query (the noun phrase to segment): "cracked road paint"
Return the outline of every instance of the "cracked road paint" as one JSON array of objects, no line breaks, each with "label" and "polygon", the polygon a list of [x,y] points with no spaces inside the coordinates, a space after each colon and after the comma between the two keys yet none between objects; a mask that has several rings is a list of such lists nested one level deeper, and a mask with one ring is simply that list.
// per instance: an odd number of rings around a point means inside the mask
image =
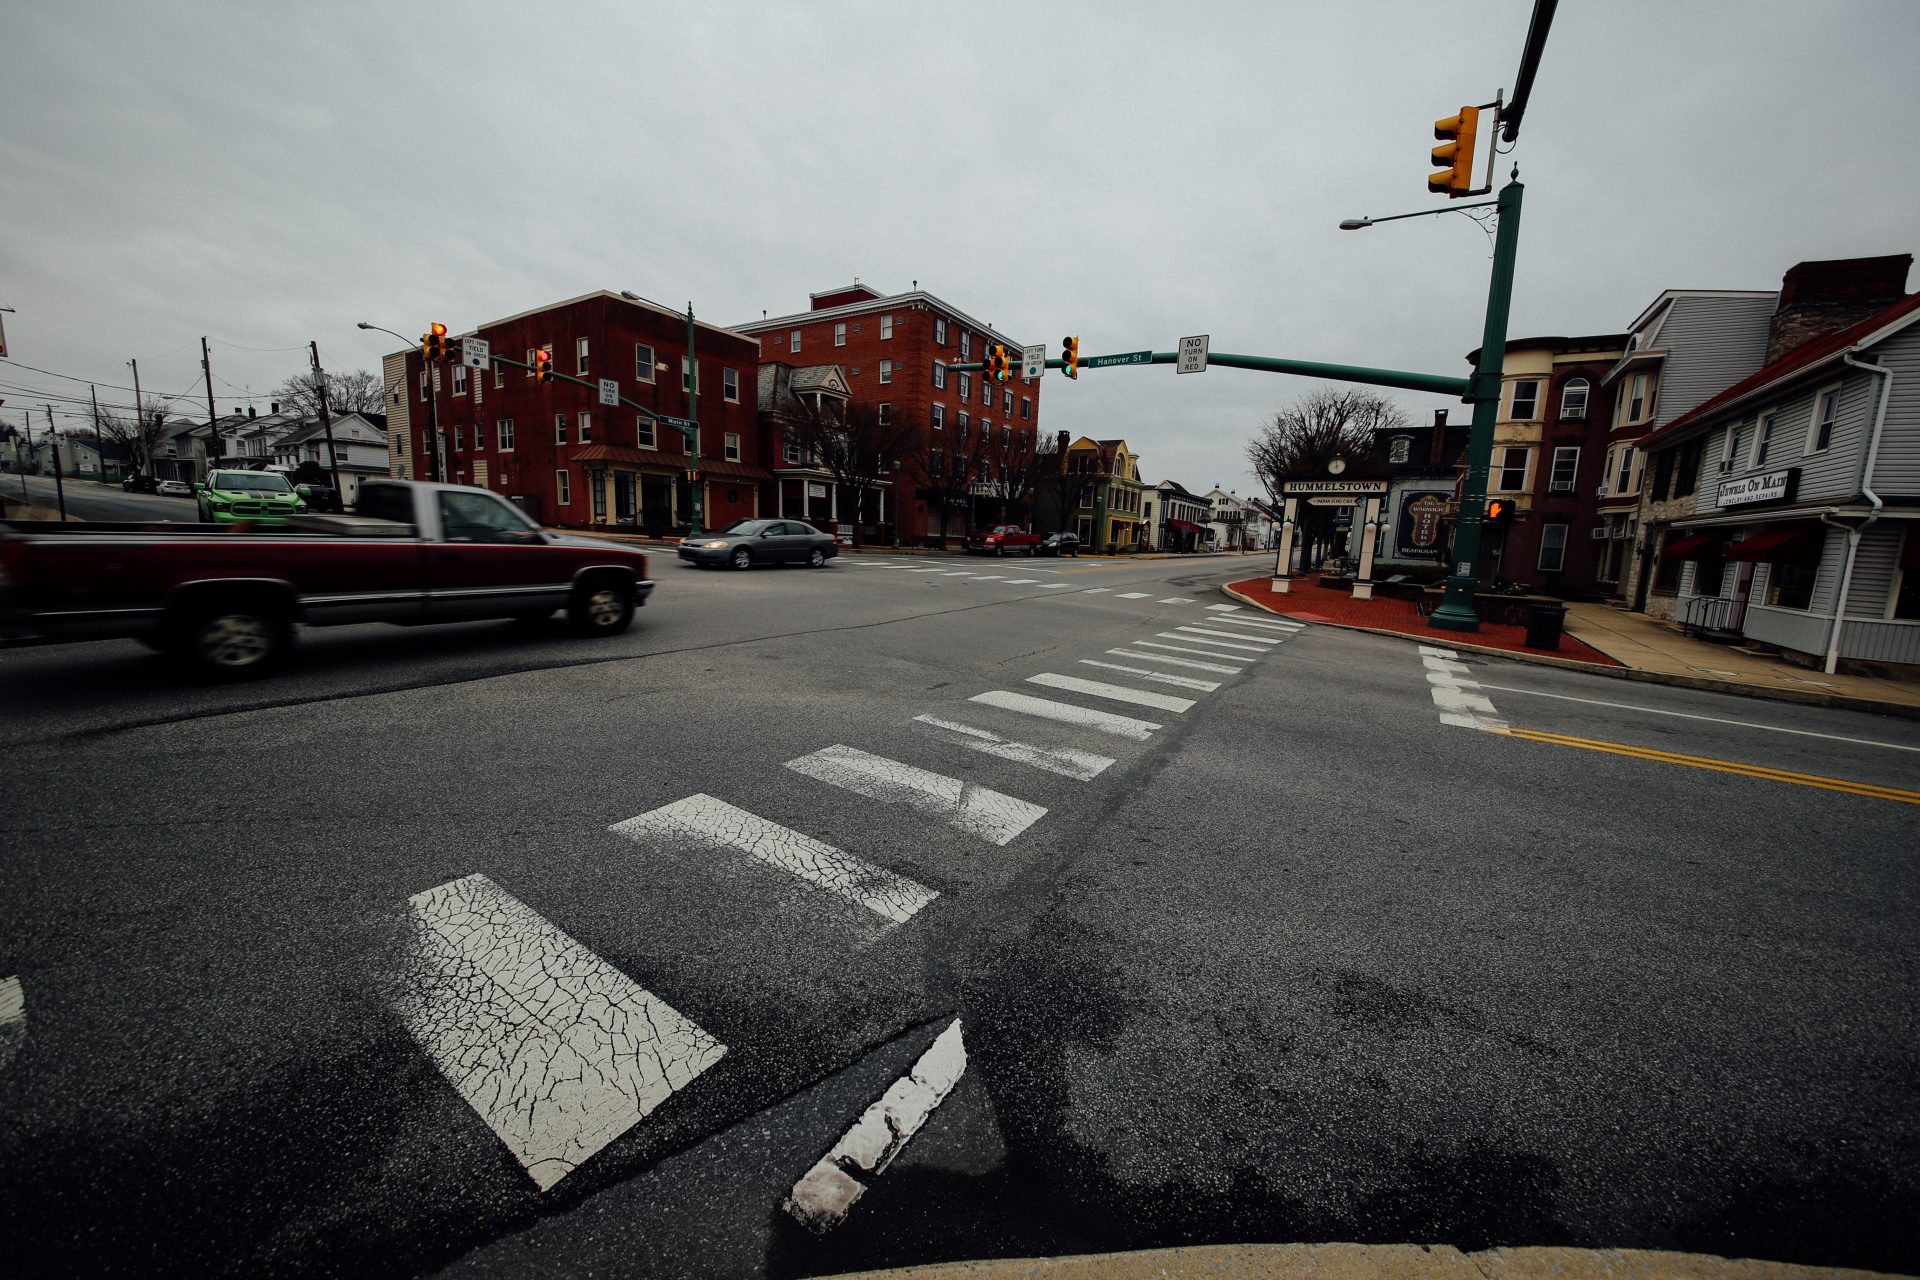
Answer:
[{"label": "cracked road paint", "polygon": [[1263,645],[1237,642],[1251,637],[1237,637],[1233,640],[1210,639],[1202,635],[1189,633],[1185,628],[1174,631],[1157,633],[1158,638],[1182,641],[1189,645],[1203,646],[1193,651],[1200,652],[1211,652],[1221,649],[1235,650],[1255,654],[1267,652]]},{"label": "cracked road paint", "polygon": [[722,1058],[727,1047],[479,873],[415,895],[408,903],[412,935],[391,1003],[403,1023],[445,1078],[517,1158],[540,1189],[546,1191]]},{"label": "cracked road paint", "polygon": [[[1152,661],[1193,670],[1203,670],[1221,674],[1236,675],[1244,671],[1243,667],[1171,657],[1155,653],[1147,653],[1125,648],[1114,648],[1106,651],[1110,655],[1125,657],[1137,660]],[[1225,659],[1231,655],[1216,655]]]},{"label": "cracked road paint", "polygon": [[1051,673],[1042,673],[1027,678],[1027,682],[1042,686],[1130,704],[1179,713],[1189,710],[1195,703],[1193,699],[1141,690],[1110,683]]},{"label": "cracked road paint", "polygon": [[970,701],[1036,717],[1092,729],[1143,742],[1155,731],[1163,727],[1160,723],[1147,721],[1010,691],[996,690],[972,696]]},{"label": "cracked road paint", "polygon": [[950,740],[983,753],[1029,765],[1050,772],[1084,781],[1090,780],[1117,762],[1112,758],[1068,748],[1046,748],[1002,738],[986,730],[925,714],[916,716],[914,720],[948,732]]},{"label": "cracked road paint", "polygon": [[1419,647],[1434,703],[1440,712],[1440,719],[1444,724],[1472,728],[1507,728],[1507,722],[1501,718],[1491,701],[1480,691],[1482,686],[1470,677],[1468,667],[1457,660],[1457,652],[1423,645]]},{"label": "cracked road paint", "polygon": [[938,896],[934,890],[805,835],[706,794],[696,794],[609,827],[608,831],[638,842],[650,841],[736,851],[786,872],[833,895],[867,909],[895,924],[906,922]]},{"label": "cracked road paint", "polygon": [[824,1233],[843,1220],[852,1206],[906,1146],[965,1073],[966,1061],[961,1022],[957,1019],[945,1029],[905,1076],[895,1081],[878,1101],[869,1106],[833,1147],[793,1186],[783,1206],[790,1215],[814,1232]]},{"label": "cracked road paint", "polygon": [[1149,597],[1150,593],[1144,592],[1130,592],[1116,594],[1116,599],[1144,599]]},{"label": "cracked road paint", "polygon": [[839,744],[787,762],[789,769],[881,802],[902,804],[1003,847],[1046,813],[1046,808],[995,791]]},{"label": "cracked road paint", "polygon": [[18,976],[11,976],[0,980],[0,1068],[4,1068],[17,1053],[24,1043],[27,1031],[24,989]]},{"label": "cracked road paint", "polygon": [[1155,682],[1206,692],[1216,691],[1221,685],[1217,682],[1169,674],[1131,666],[1090,659],[1079,659],[1080,664],[1131,674]]},{"label": "cracked road paint", "polygon": [[1208,606],[1208,611],[1223,613],[1232,612],[1240,610],[1242,606],[1226,604],[1214,604]]},{"label": "cracked road paint", "polygon": [[1206,620],[1212,624],[1228,624],[1265,630],[1293,634],[1305,629],[1304,624],[1276,619],[1261,619],[1237,617],[1223,617]]},{"label": "cracked road paint", "polygon": [[1271,646],[1281,642],[1281,637],[1245,632],[1228,631],[1199,626],[1183,626],[1175,628],[1179,632],[1187,635],[1216,637],[1238,642],[1243,641],[1251,641],[1258,645]]}]

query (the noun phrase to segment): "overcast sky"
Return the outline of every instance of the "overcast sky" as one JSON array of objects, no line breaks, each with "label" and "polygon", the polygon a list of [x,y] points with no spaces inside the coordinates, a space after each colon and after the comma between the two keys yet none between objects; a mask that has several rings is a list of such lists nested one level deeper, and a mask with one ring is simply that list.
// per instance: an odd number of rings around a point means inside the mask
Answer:
[{"label": "overcast sky", "polygon": [[[434,319],[460,329],[595,289],[629,289],[723,324],[805,309],[808,293],[859,279],[887,293],[919,286],[1025,342],[1082,334],[1084,354],[1172,347],[1183,334],[1209,333],[1214,350],[1460,374],[1480,336],[1492,242],[1459,215],[1339,232],[1340,219],[1443,206],[1424,190],[1432,120],[1512,87],[1533,0],[1211,4],[356,4],[80,3],[9,5],[0,52],[0,298],[12,362],[0,365],[5,421],[95,380],[119,402],[136,356],[144,387],[203,417],[198,338],[208,335],[222,413],[303,368],[309,338],[331,368],[371,368],[398,343],[353,327],[364,319],[413,335]],[[1527,193],[1511,334],[1619,332],[1665,287],[1772,289],[1794,261],[1920,250],[1920,7],[1911,0],[1562,0],[1517,148]],[[1243,445],[1273,411],[1323,383],[1220,368],[1185,377],[1164,366],[1046,378],[1042,426],[1130,440],[1149,479],[1255,491]],[[1389,392],[1420,420],[1445,400]]]}]

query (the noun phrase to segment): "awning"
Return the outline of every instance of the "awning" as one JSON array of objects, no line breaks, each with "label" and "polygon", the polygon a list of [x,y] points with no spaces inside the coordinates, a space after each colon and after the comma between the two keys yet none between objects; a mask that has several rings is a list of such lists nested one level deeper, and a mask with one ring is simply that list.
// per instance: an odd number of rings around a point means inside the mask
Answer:
[{"label": "awning", "polygon": [[[696,465],[687,454],[671,454],[619,445],[593,445],[576,449],[569,460],[584,465],[613,463],[633,467],[679,472]],[[756,481],[773,479],[772,473],[760,467],[704,456],[696,464],[704,479],[730,478]]]},{"label": "awning", "polygon": [[1725,560],[1734,561],[1799,564],[1804,565],[1818,564],[1824,546],[1825,530],[1818,526],[1775,525],[1764,528],[1731,545],[1725,553]]},{"label": "awning", "polygon": [[1186,532],[1202,532],[1201,526],[1192,522],[1176,519],[1168,519],[1165,523],[1166,527]]},{"label": "awning", "polygon": [[1699,558],[1694,553],[1719,541],[1720,535],[1713,533],[1702,533],[1673,539],[1666,543],[1661,553],[1662,560],[1682,560]]}]

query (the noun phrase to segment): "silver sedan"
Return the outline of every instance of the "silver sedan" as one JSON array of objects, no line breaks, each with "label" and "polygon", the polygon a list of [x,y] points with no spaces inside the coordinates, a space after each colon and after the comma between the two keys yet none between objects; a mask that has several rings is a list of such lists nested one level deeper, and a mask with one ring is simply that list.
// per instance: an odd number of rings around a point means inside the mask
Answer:
[{"label": "silver sedan", "polygon": [[721,532],[683,539],[678,547],[678,558],[699,565],[727,566],[743,571],[757,564],[799,563],[817,568],[839,553],[834,537],[796,520],[754,518],[737,521]]}]

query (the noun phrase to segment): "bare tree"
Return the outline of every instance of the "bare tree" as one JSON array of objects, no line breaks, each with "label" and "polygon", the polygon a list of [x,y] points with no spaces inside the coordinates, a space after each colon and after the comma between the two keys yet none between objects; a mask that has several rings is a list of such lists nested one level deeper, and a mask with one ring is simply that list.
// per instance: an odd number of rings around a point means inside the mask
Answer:
[{"label": "bare tree", "polygon": [[[1350,474],[1371,477],[1386,466],[1380,432],[1411,429],[1411,421],[1398,405],[1377,392],[1356,389],[1336,390],[1329,388],[1310,392],[1293,406],[1279,411],[1248,444],[1248,458],[1276,507],[1281,504],[1284,480],[1325,476],[1328,462],[1337,457],[1347,459]],[[1304,507],[1302,534],[1303,563],[1315,563],[1319,546],[1332,533],[1332,508]]]},{"label": "bare tree", "polygon": [[1034,453],[1030,483],[1035,496],[1037,510],[1043,503],[1052,509],[1054,532],[1066,531],[1075,519],[1075,512],[1099,484],[1099,455],[1095,453],[1073,454],[1065,449],[1066,442],[1056,436],[1042,440]]},{"label": "bare tree", "polygon": [[146,396],[141,410],[123,409],[100,409],[95,416],[96,433],[100,440],[125,447],[127,471],[138,474],[151,474],[153,455],[166,436],[165,401]]},{"label": "bare tree", "polygon": [[881,484],[902,474],[925,450],[925,431],[917,417],[899,406],[888,406],[884,414],[879,405],[827,402],[817,406],[801,400],[799,409],[789,415],[785,430],[803,451],[834,476],[836,483],[851,495],[855,544],[859,545],[861,520],[867,495]]},{"label": "bare tree", "polygon": [[[333,414],[359,413],[383,414],[386,410],[385,387],[379,375],[365,369],[346,372],[332,372],[327,375],[328,407]],[[270,398],[281,406],[281,411],[306,416],[318,415],[319,402],[310,371],[288,377],[270,393]]]}]

